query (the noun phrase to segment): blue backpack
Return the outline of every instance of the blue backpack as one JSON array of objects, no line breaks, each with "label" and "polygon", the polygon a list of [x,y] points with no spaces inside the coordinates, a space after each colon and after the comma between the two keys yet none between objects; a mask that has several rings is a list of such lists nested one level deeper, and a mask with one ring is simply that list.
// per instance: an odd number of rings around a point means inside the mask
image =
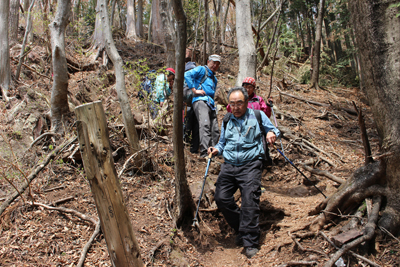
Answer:
[{"label": "blue backpack", "polygon": [[154,81],[156,80],[156,71],[154,70],[150,70],[146,75],[146,76],[143,80],[140,85],[140,88],[138,94],[138,98],[142,100],[143,99],[147,99],[151,94],[153,90]]}]

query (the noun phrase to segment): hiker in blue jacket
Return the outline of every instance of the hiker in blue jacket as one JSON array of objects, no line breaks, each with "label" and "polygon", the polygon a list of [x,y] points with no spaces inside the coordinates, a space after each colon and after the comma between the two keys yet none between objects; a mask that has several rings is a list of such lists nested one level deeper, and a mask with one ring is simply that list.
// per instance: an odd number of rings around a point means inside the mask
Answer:
[{"label": "hiker in blue jacket", "polygon": [[157,75],[156,79],[154,83],[151,99],[153,101],[149,105],[150,110],[152,115],[152,118],[155,119],[159,111],[166,99],[167,98],[171,95],[175,77],[175,70],[172,68],[167,68],[166,73],[162,73],[158,75]]},{"label": "hiker in blue jacket", "polygon": [[[189,71],[185,72],[184,78],[189,88],[192,90],[193,94],[192,106],[199,124],[200,150],[200,157],[207,157],[207,148],[214,145],[218,142],[219,134],[215,103],[214,102],[214,98],[217,85],[217,80],[215,76],[216,71],[219,69],[221,58],[219,55],[211,55],[208,60],[206,66],[199,66]],[[207,78],[202,84],[201,81],[206,74]]]},{"label": "hiker in blue jacket", "polygon": [[[253,110],[248,108],[248,92],[242,87],[235,87],[230,90],[228,94],[229,104],[232,110],[229,120],[226,124],[226,128],[222,123],[220,140],[216,146],[208,148],[208,153],[215,155],[223,155],[224,159],[216,185],[215,198],[218,207],[222,212],[227,222],[235,231],[237,235],[235,241],[237,245],[245,247],[245,252],[247,257],[251,258],[258,252],[259,238],[260,233],[259,224],[259,215],[260,211],[259,206],[261,191],[262,161],[264,156],[263,137],[259,122]],[[274,127],[264,112],[260,111],[262,126],[266,135],[266,140],[269,144],[273,144],[280,133],[278,129]],[[234,201],[234,193],[240,188],[242,200],[240,209]]]}]

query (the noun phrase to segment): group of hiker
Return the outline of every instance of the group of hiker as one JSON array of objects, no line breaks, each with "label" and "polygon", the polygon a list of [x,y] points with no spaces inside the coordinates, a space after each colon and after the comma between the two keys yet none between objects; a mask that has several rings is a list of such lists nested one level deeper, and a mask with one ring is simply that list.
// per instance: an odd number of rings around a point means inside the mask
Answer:
[{"label": "group of hiker", "polygon": [[[236,245],[244,247],[246,256],[251,259],[258,251],[260,233],[259,220],[260,210],[259,206],[261,193],[261,179],[263,167],[268,150],[264,146],[263,138],[270,145],[274,144],[281,132],[270,122],[271,107],[265,103],[262,97],[256,95],[256,81],[252,76],[244,79],[241,87],[233,87],[228,93],[227,115],[225,116],[219,133],[216,105],[214,99],[218,81],[215,75],[221,64],[221,57],[217,55],[210,55],[206,66],[198,66],[186,71],[184,75],[187,90],[191,97],[191,108],[188,114],[192,114],[191,120],[192,140],[191,152],[199,152],[201,157],[205,158],[209,155],[216,156],[221,156],[225,159],[216,183],[215,198],[216,203],[227,222],[234,229],[236,236],[235,241]],[[154,86],[160,90],[155,93],[154,103],[161,106],[167,96],[171,94],[175,71],[169,68],[165,77],[160,77],[159,86]],[[239,189],[241,193],[242,202],[240,207],[235,203],[234,194]],[[268,99],[268,103],[272,103],[272,99]],[[168,84],[169,88],[164,87]]]}]

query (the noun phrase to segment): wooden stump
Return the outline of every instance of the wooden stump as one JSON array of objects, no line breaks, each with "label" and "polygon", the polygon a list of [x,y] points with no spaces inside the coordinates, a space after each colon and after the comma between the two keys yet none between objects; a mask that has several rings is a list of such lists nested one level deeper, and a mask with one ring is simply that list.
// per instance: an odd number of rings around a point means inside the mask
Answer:
[{"label": "wooden stump", "polygon": [[106,240],[109,253],[113,266],[143,266],[138,244],[134,234],[127,210],[124,203],[121,189],[117,174],[115,169],[109,140],[109,136],[106,119],[101,101],[91,103],[79,106],[75,109],[77,120],[78,135],[85,172],[89,181],[101,223],[101,228]]}]

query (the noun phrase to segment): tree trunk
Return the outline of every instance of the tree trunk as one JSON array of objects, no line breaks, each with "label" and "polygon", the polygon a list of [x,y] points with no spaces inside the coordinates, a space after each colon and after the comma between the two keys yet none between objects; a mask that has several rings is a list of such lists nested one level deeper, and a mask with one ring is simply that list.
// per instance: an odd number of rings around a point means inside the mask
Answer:
[{"label": "tree trunk", "polygon": [[10,0],[10,4],[9,21],[9,32],[10,46],[18,42],[18,36],[19,16],[19,0]]},{"label": "tree trunk", "polygon": [[322,27],[325,5],[325,0],[320,0],[318,16],[316,26],[316,34],[314,47],[313,56],[313,68],[310,87],[315,87],[317,90],[319,87],[318,83],[319,81],[319,69],[320,57],[321,45]]},{"label": "tree trunk", "polygon": [[0,1],[0,67],[0,85],[3,95],[3,100],[8,99],[7,94],[10,87],[11,79],[10,57],[9,50],[8,28],[9,8],[9,1]]},{"label": "tree trunk", "polygon": [[21,48],[18,65],[17,67],[16,74],[16,80],[19,80],[20,73],[22,64],[24,60],[24,56],[26,43],[28,41],[29,31],[32,27],[31,28],[32,21],[31,16],[31,12],[35,2],[35,0],[32,0],[31,4],[29,7],[27,14],[27,23],[23,41]]},{"label": "tree trunk", "polygon": [[112,266],[135,267],[143,266],[138,243],[135,236],[130,218],[126,207],[115,167],[110,144],[106,119],[101,101],[83,105],[76,108],[77,125],[77,129],[82,157],[86,174],[91,188],[100,220],[102,232],[105,238]]},{"label": "tree trunk", "polygon": [[176,46],[176,76],[174,84],[174,94],[173,133],[173,140],[174,154],[176,159],[174,168],[175,172],[175,203],[174,207],[175,221],[177,226],[183,225],[182,224],[186,214],[192,219],[194,214],[195,205],[191,193],[186,177],[183,141],[182,109],[183,107],[183,87],[185,63],[186,41],[186,19],[181,0],[172,0],[172,4],[176,18],[177,28],[177,42],[175,42]]},{"label": "tree trunk", "polygon": [[113,26],[114,24],[114,16],[115,12],[116,0],[112,0],[111,6],[110,19],[110,25]]},{"label": "tree trunk", "polygon": [[102,26],[102,21],[100,17],[100,13],[99,11],[100,7],[99,5],[99,1],[97,1],[96,9],[96,13],[95,26],[93,37],[93,50],[98,49],[97,55],[96,58],[99,56],[104,49],[105,45],[105,42],[104,37],[102,31],[103,31]]},{"label": "tree trunk", "polygon": [[164,40],[165,48],[167,55],[167,67],[175,68],[175,46],[176,40],[175,31],[168,15],[169,15],[171,8],[168,8],[168,2],[170,1],[164,0],[160,0],[159,6],[160,8],[160,14],[162,29],[161,27],[161,32],[164,32]]},{"label": "tree trunk", "polygon": [[136,32],[137,30],[137,35],[142,38],[144,37],[143,22],[143,0],[138,0],[138,10],[136,18],[137,19],[136,23],[137,27]]},{"label": "tree trunk", "polygon": [[71,0],[58,0],[57,11],[53,22],[49,26],[51,34],[52,59],[53,75],[53,83],[51,95],[51,114],[52,130],[55,132],[64,132],[62,121],[64,115],[69,113],[68,98],[67,96],[68,92],[68,74],[67,63],[65,55],[65,30],[68,23],[68,19],[71,7]]},{"label": "tree trunk", "polygon": [[204,38],[203,45],[203,65],[206,65],[207,63],[207,58],[208,60],[207,53],[207,44],[208,26],[208,1],[206,0],[204,0],[204,11],[205,15],[204,22],[204,29],[203,40]]},{"label": "tree trunk", "polygon": [[237,38],[239,53],[239,71],[236,83],[236,86],[241,86],[242,82],[245,77],[256,77],[256,51],[253,38],[251,23],[250,0],[240,0],[236,2],[236,24]]},{"label": "tree trunk", "polygon": [[122,59],[118,53],[113,40],[112,34],[107,12],[107,6],[104,0],[98,0],[99,15],[101,15],[103,30],[102,28],[103,37],[106,42],[106,49],[107,53],[112,61],[115,69],[116,81],[116,90],[118,95],[127,137],[130,144],[134,153],[140,150],[139,138],[138,137],[131,109],[128,96],[126,92],[125,83],[124,68]]},{"label": "tree trunk", "polygon": [[135,23],[134,16],[135,18],[135,9],[134,5],[133,0],[128,0],[127,3],[127,19],[126,34],[126,38],[136,41],[137,36],[136,32]]},{"label": "tree trunk", "polygon": [[165,37],[164,33],[159,29],[162,29],[162,24],[161,13],[162,11],[160,6],[161,2],[160,0],[153,0],[152,3],[152,12],[151,10],[152,16],[152,29],[151,27],[152,33],[152,42],[159,45],[164,45]]},{"label": "tree trunk", "polygon": [[381,141],[382,153],[388,153],[388,156],[383,158],[385,168],[385,179],[379,183],[386,183],[387,187],[391,192],[387,197],[387,204],[380,220],[379,224],[392,232],[399,231],[400,227],[400,198],[398,197],[400,193],[400,166],[399,162],[400,152],[400,119],[398,115],[400,111],[400,78],[399,74],[400,64],[400,26],[400,17],[396,17],[397,9],[388,7],[391,5],[397,3],[397,1],[369,1],[355,0],[349,2],[351,13],[351,17],[355,32],[358,49],[360,55],[361,67],[365,86],[364,90],[369,100]]}]

